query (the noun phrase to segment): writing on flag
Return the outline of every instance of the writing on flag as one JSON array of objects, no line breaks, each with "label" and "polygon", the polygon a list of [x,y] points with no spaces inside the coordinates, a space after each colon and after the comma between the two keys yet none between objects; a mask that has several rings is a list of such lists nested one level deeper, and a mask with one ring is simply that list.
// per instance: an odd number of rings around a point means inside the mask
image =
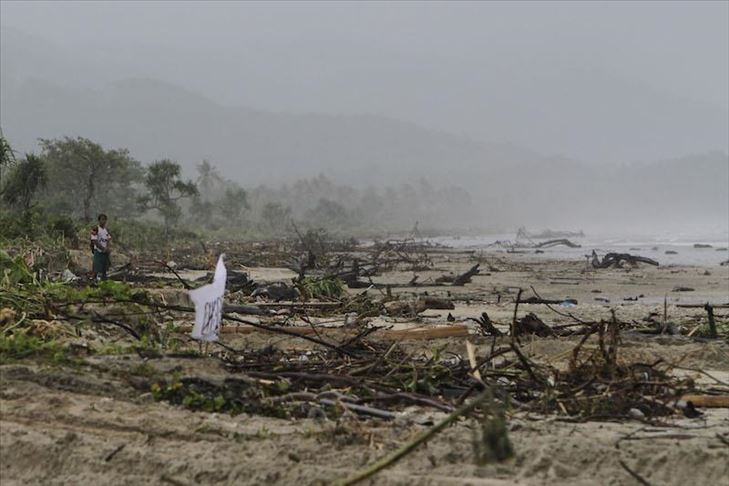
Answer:
[{"label": "writing on flag", "polygon": [[218,337],[220,326],[222,320],[223,302],[227,276],[227,271],[225,267],[223,259],[224,255],[222,253],[218,259],[212,283],[190,291],[189,294],[195,308],[195,324],[192,331],[192,338],[204,341],[216,341]]}]

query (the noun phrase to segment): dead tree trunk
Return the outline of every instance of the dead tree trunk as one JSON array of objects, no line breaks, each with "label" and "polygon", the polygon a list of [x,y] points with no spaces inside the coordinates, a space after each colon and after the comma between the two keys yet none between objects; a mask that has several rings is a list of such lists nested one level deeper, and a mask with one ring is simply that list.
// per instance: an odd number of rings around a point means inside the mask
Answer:
[{"label": "dead tree trunk", "polygon": [[472,277],[480,272],[479,268],[481,264],[476,264],[470,269],[466,272],[462,274],[455,277],[452,284],[454,286],[462,286],[470,282]]}]

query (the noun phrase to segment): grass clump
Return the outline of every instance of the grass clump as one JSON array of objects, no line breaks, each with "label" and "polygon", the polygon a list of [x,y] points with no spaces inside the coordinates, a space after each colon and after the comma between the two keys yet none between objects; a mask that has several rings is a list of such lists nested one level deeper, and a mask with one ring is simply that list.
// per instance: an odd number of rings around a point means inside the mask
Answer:
[{"label": "grass clump", "polygon": [[0,334],[0,364],[10,364],[25,359],[34,359],[51,364],[62,364],[69,361],[64,348],[54,339],[47,340],[42,338],[28,335],[24,333],[15,333],[10,335]]},{"label": "grass clump", "polygon": [[484,403],[488,406],[474,431],[472,444],[473,448],[475,463],[480,466],[497,462],[502,462],[514,456],[514,451],[513,446],[509,437],[504,404],[492,398],[488,398]]},{"label": "grass clump", "polygon": [[[257,386],[241,380],[227,379],[221,384],[215,384],[196,377],[183,377],[175,376],[169,381],[159,381],[151,385],[151,393],[155,399],[182,406],[190,410],[212,413],[227,413],[233,416],[243,413],[257,414],[281,418],[287,418],[291,415],[285,408],[266,399],[268,395],[263,387]],[[276,390],[273,387],[270,391],[275,394]]]},{"label": "grass clump", "polygon": [[314,277],[306,277],[297,283],[297,285],[303,297],[307,299],[325,299],[338,298],[342,296],[344,292],[344,284],[338,277],[324,277],[320,278]]}]

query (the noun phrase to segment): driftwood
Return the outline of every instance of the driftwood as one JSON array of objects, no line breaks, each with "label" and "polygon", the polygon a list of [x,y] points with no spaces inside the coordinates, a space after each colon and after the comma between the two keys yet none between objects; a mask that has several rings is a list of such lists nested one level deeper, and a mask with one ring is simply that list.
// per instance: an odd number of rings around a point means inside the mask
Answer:
[{"label": "driftwood", "polygon": [[468,318],[480,325],[480,329],[484,335],[497,336],[503,336],[503,333],[494,326],[490,318],[486,312],[482,312],[481,317],[479,318]]},{"label": "driftwood", "polygon": [[401,300],[388,302],[384,304],[386,312],[391,316],[416,315],[428,309],[445,309],[450,310],[456,308],[450,300],[446,299],[428,296],[424,296],[414,301]]},{"label": "driftwood", "polygon": [[650,258],[624,253],[607,253],[601,261],[596,253],[593,249],[592,256],[592,267],[602,269],[612,267],[621,269],[626,262],[636,267],[638,263],[644,263],[656,266],[660,266],[658,262]]},{"label": "driftwood", "polygon": [[585,235],[582,230],[576,232],[574,231],[564,231],[558,230],[556,231],[548,229],[537,233],[531,233],[524,227],[520,227],[517,232],[516,239],[535,239],[556,238],[579,237],[584,237]]},{"label": "driftwood", "polygon": [[251,293],[251,297],[261,296],[275,301],[286,300],[294,300],[300,298],[300,292],[296,287],[290,286],[283,282],[275,282],[268,285],[258,287]]},{"label": "driftwood", "polygon": [[556,239],[547,241],[534,245],[534,248],[549,248],[562,245],[571,248],[580,248],[581,245],[574,243],[567,239]]},{"label": "driftwood", "polygon": [[435,282],[438,284],[449,283],[453,286],[462,286],[470,282],[472,277],[480,272],[479,268],[481,264],[477,264],[472,267],[466,272],[462,274],[456,276],[448,275],[444,275],[436,279]]},{"label": "driftwood", "polygon": [[578,300],[570,298],[562,299],[546,299],[533,296],[522,300],[521,299],[521,303],[526,304],[538,304],[557,305],[565,303],[576,305],[578,304]]},{"label": "driftwood", "polygon": [[692,404],[697,407],[716,408],[729,408],[729,395],[705,395],[691,394],[689,395],[684,395],[681,399]]},{"label": "driftwood", "polygon": [[530,313],[515,322],[514,329],[514,335],[517,336],[533,334],[542,337],[550,337],[556,335],[555,331],[547,325],[533,313]]}]

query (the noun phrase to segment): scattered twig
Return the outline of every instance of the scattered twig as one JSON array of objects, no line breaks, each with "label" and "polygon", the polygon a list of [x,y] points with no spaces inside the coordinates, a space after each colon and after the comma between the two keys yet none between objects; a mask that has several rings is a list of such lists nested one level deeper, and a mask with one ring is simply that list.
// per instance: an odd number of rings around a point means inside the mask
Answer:
[{"label": "scattered twig", "polygon": [[627,465],[621,458],[619,462],[623,469],[627,472],[636,480],[642,485],[645,486],[651,486],[651,484],[647,481],[644,478],[634,471],[629,467]]},{"label": "scattered twig", "polygon": [[446,427],[458,419],[458,418],[471,412],[485,399],[491,394],[491,390],[487,390],[470,402],[462,406],[453,412],[447,417],[436,425],[415,437],[413,440],[403,445],[393,453],[352,476],[336,484],[342,486],[349,486],[360,482],[374,475],[397,462],[421,445],[426,442]]}]

